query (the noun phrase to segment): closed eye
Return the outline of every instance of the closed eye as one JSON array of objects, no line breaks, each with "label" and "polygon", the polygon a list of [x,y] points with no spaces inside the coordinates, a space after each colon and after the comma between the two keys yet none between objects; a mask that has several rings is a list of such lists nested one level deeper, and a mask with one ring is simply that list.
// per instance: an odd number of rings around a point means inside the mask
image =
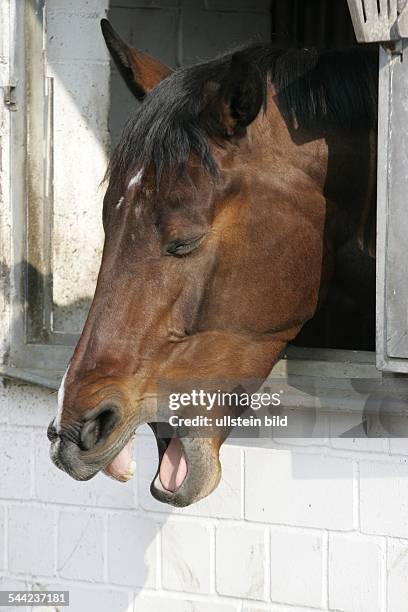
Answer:
[{"label": "closed eye", "polygon": [[172,241],[166,245],[165,249],[165,253],[174,256],[180,257],[185,256],[189,254],[197,248],[201,243],[205,235],[200,235],[200,236],[187,239],[177,239]]}]

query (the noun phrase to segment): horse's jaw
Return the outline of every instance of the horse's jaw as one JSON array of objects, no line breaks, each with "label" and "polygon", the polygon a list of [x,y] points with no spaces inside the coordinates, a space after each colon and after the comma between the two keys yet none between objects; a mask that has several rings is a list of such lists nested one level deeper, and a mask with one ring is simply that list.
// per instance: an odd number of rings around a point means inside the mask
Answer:
[{"label": "horse's jaw", "polygon": [[[187,506],[210,494],[218,485],[221,474],[221,470],[218,453],[219,443],[213,439],[182,437],[163,437],[164,424],[161,424],[161,436],[157,435],[160,428],[157,423],[148,423],[156,438],[158,453],[158,463],[156,472],[150,487],[151,494],[160,502],[179,507]],[[135,435],[133,435],[118,453],[109,462],[102,470],[104,474],[120,482],[126,482],[134,476],[137,466],[133,459]]]}]

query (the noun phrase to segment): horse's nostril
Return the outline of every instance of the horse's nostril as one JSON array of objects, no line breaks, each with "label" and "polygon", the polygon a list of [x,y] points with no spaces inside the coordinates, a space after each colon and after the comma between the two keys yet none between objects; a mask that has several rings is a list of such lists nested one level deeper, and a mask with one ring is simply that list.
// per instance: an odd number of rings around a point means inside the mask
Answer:
[{"label": "horse's nostril", "polygon": [[47,435],[48,439],[52,442],[59,437],[56,431],[55,424],[55,419],[53,419],[50,423],[47,429]]},{"label": "horse's nostril", "polygon": [[80,436],[81,448],[84,450],[89,450],[95,446],[98,441],[99,437],[99,425],[97,420],[96,420],[85,423],[81,431]]},{"label": "horse's nostril", "polygon": [[107,437],[114,427],[119,418],[119,412],[116,406],[109,405],[91,411],[84,416],[84,421],[80,434],[80,446],[82,450],[90,450],[97,444]]}]

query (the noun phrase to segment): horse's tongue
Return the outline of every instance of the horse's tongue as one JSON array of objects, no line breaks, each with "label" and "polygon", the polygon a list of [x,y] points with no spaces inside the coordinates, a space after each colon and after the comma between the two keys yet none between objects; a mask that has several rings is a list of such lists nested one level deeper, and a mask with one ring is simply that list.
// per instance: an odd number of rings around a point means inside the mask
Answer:
[{"label": "horse's tongue", "polygon": [[187,474],[187,463],[179,438],[173,438],[163,456],[161,461],[159,474],[160,482],[165,489],[172,492],[176,491],[183,483]]},{"label": "horse's tongue", "polygon": [[113,478],[124,482],[128,481],[133,475],[135,471],[136,465],[135,461],[133,459],[133,439],[131,439],[112,461],[104,468],[104,473]]}]

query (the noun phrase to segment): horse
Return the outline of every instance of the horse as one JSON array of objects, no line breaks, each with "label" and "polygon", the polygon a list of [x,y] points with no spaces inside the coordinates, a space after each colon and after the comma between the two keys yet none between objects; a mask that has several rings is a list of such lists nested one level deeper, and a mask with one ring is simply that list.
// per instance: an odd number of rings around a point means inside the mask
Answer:
[{"label": "horse", "polygon": [[176,506],[186,506],[210,494],[221,480],[219,452],[229,430],[205,437],[196,435],[193,426],[183,434],[159,435],[157,406],[161,381],[225,381],[225,390],[249,380],[264,381],[288,345],[338,287],[362,308],[371,293],[374,261],[376,137],[378,60],[376,49],[275,49],[271,45],[257,44],[235,49],[209,61],[174,70],[123,41],[106,19],[100,23],[106,44],[126,84],[139,102],[109,163],[103,208],[104,246],[94,297],[81,335],[59,388],[57,414],[48,428],[53,463],[77,480],[87,480],[101,471],[118,480],[127,481],[135,471],[132,452],[135,429],[147,422],[157,437],[158,467],[150,491],[157,500]]}]

